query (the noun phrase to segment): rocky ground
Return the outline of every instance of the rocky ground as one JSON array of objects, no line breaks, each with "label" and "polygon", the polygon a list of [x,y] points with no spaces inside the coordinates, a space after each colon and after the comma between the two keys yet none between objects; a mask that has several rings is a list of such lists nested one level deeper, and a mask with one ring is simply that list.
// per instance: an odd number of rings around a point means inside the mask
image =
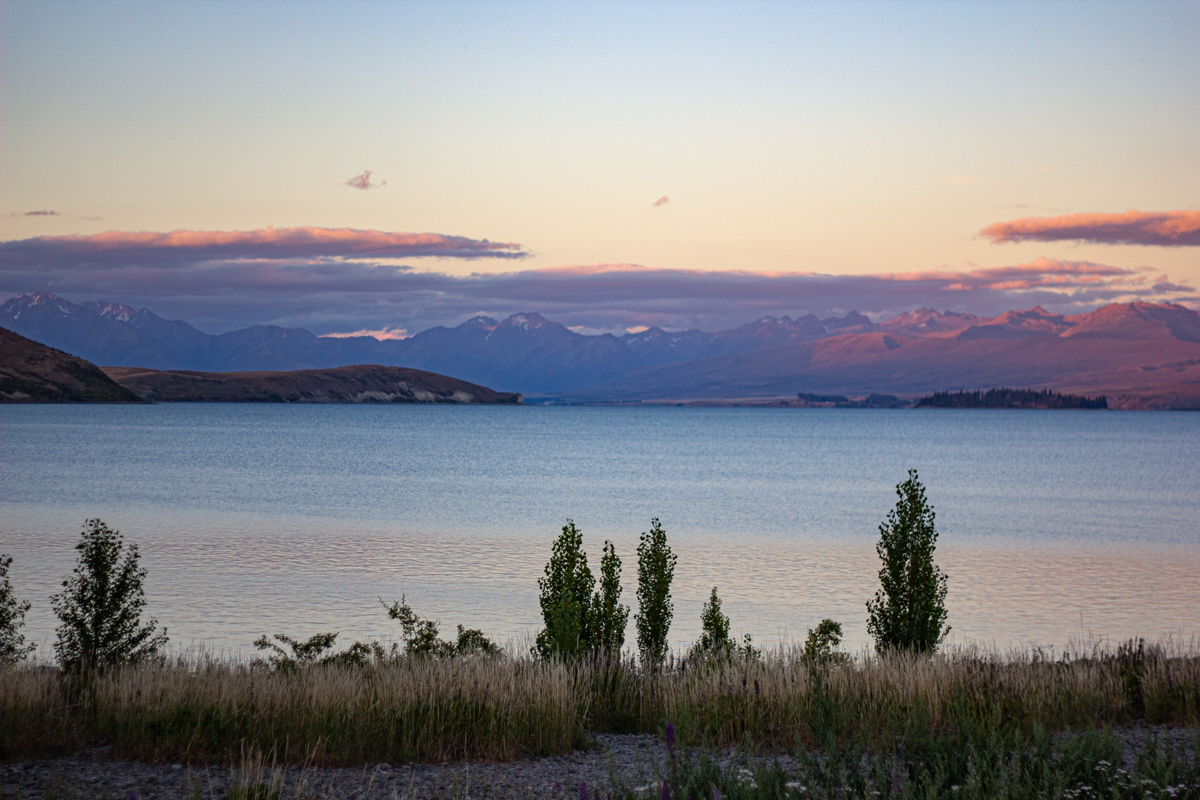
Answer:
[{"label": "rocky ground", "polygon": [[[259,800],[277,797],[287,800],[423,800],[427,798],[483,799],[580,798],[582,784],[591,798],[598,788],[606,794],[615,781],[655,797],[667,750],[659,738],[643,735],[597,735],[594,748],[559,757],[503,763],[468,763],[394,766],[383,764],[357,769],[272,768],[269,764],[245,764],[238,767],[202,767],[111,760],[110,748],[97,748],[74,757],[0,764],[0,800],[220,800],[233,795]],[[1195,743],[1200,729],[1134,728],[1117,731],[1126,744],[1126,760],[1130,762],[1152,734],[1182,745]],[[725,769],[737,766],[744,758],[733,750],[716,754]],[[245,792],[245,788],[265,785],[279,790],[277,794]],[[783,755],[779,764],[787,770],[791,759]]]}]

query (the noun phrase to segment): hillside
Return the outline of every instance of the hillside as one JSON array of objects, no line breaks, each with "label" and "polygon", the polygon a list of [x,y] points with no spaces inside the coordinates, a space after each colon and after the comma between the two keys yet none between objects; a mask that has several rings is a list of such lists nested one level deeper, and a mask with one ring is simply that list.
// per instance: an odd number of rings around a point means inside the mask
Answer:
[{"label": "hillside", "polygon": [[118,385],[93,364],[76,357],[23,337],[4,328],[0,328],[0,402],[11,403],[56,402],[143,402],[137,395]]},{"label": "hillside", "polygon": [[212,373],[189,371],[165,371],[125,367],[105,367],[104,372],[122,386],[143,398],[157,402],[252,402],[520,404],[522,395],[499,392],[432,372],[375,365],[357,365],[323,370],[303,370],[283,372],[248,372]]}]

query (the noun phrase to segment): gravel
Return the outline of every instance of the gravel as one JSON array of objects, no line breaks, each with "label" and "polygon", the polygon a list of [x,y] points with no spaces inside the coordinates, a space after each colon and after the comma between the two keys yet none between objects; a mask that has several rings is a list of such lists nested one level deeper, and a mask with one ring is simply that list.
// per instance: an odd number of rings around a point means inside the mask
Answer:
[{"label": "gravel", "polygon": [[[625,787],[646,789],[651,796],[665,765],[666,749],[660,738],[647,735],[596,735],[593,748],[556,757],[501,763],[445,763],[438,765],[377,765],[355,769],[317,768],[244,769],[119,761],[111,759],[111,748],[96,748],[72,757],[32,761],[0,763],[0,800],[218,800],[225,798],[233,787],[264,783],[282,788],[283,798],[358,800],[422,800],[429,798],[523,799],[528,798],[580,798],[580,784],[586,784],[589,796],[598,788],[607,792],[616,777]],[[1137,727],[1115,732],[1124,740],[1126,761],[1130,763],[1151,734],[1176,744],[1191,745],[1200,733],[1200,729]],[[725,770],[744,762],[744,757],[732,749],[714,755]],[[786,771],[792,759],[781,755],[779,763]]]}]

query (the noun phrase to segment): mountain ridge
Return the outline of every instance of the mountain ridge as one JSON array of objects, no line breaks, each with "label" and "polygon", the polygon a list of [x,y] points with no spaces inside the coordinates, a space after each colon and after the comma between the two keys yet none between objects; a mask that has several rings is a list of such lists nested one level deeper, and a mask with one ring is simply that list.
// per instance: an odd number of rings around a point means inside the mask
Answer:
[{"label": "mountain ridge", "polygon": [[[1108,394],[1112,408],[1200,408],[1200,314],[1181,305],[1138,302],[1112,305],[1069,317],[1037,306],[986,317],[923,308],[877,322],[853,311],[843,317],[763,317],[731,330],[711,332],[647,329],[622,335],[582,335],[536,313],[519,313],[500,321],[478,315],[454,327],[436,326],[403,340],[319,337],[304,329],[260,325],[214,336],[119,303],[74,304],[45,292],[13,298],[0,306],[0,321],[57,338],[46,343],[71,351],[61,341],[120,357],[107,365],[181,369],[203,363],[207,372],[327,369],[358,363],[420,369],[507,391],[521,391],[532,402],[626,402],[795,396],[799,393],[914,396],[938,391],[1017,386],[1066,392]],[[129,363],[152,355],[159,363]]]}]

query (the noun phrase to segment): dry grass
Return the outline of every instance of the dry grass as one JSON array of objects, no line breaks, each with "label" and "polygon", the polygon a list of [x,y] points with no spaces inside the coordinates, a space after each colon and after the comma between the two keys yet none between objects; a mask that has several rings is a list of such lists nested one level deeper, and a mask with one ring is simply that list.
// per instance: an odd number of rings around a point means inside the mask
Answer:
[{"label": "dry grass", "polygon": [[566,752],[586,741],[586,732],[658,732],[672,720],[682,743],[727,745],[750,742],[771,747],[811,746],[836,740],[871,747],[932,737],[968,725],[1019,731],[1101,728],[1142,718],[1151,723],[1200,725],[1200,648],[1194,643],[1048,657],[1038,652],[998,654],[959,650],[932,658],[863,658],[812,666],[791,647],[768,652],[756,661],[698,665],[675,662],[657,674],[646,674],[627,661],[597,661],[566,665],[516,657],[489,659],[407,659],[364,667],[315,667],[288,674],[217,660],[193,659],[115,670],[82,684],[46,667],[22,667],[0,672],[0,756],[71,752],[107,740],[118,756],[156,760],[236,762],[247,749],[273,753],[280,763],[317,765],[470,759],[501,760]]}]

